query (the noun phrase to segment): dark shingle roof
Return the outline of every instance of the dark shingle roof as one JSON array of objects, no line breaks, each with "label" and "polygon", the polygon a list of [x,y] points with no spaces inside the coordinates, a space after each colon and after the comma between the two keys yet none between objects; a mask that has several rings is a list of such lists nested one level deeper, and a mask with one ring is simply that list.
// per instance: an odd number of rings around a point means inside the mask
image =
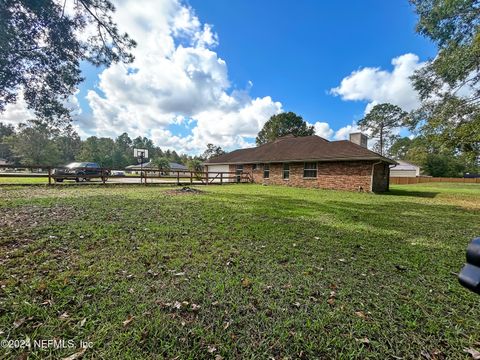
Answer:
[{"label": "dark shingle roof", "polygon": [[221,164],[252,163],[298,161],[333,161],[337,160],[341,161],[352,160],[372,160],[383,161],[394,164],[395,162],[361,146],[346,140],[338,141],[330,141],[315,135],[302,137],[286,136],[269,143],[254,148],[240,149],[208,160],[205,164]]}]

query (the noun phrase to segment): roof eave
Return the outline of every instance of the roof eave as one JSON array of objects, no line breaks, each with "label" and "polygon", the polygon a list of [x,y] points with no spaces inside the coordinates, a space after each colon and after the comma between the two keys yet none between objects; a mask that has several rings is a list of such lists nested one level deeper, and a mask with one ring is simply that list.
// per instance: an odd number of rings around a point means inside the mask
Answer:
[{"label": "roof eave", "polygon": [[358,157],[344,158],[314,159],[305,159],[297,160],[299,159],[271,160],[249,161],[243,161],[221,162],[208,162],[201,164],[206,166],[213,165],[226,165],[249,164],[276,163],[297,162],[312,162],[316,161],[321,162],[347,161],[382,161],[391,164],[399,164],[395,161],[384,157]]}]

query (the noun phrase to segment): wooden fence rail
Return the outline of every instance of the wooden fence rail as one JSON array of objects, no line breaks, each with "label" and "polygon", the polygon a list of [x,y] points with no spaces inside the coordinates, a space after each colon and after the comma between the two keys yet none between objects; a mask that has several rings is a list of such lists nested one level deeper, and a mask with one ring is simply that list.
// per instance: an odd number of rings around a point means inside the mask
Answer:
[{"label": "wooden fence rail", "polygon": [[390,184],[396,184],[400,185],[413,184],[423,183],[438,182],[444,182],[467,183],[480,183],[480,178],[459,178],[437,177],[390,177]]},{"label": "wooden fence rail", "polygon": [[[246,183],[253,182],[251,174],[244,172],[239,173],[235,172],[217,172],[211,173],[203,171],[187,171],[164,169],[154,169],[150,168],[141,170],[103,168],[88,168],[80,167],[74,169],[82,172],[81,174],[73,173],[59,173],[58,170],[62,170],[69,169],[64,166],[56,166],[32,165],[24,166],[0,165],[0,174],[0,178],[48,178],[48,185],[62,180],[89,181],[92,179],[99,179],[105,184],[108,179],[114,180],[127,179],[139,179],[140,183],[145,185],[150,183],[187,185],[185,184],[197,185]],[[126,181],[118,181],[114,183],[133,183]],[[96,174],[87,174],[93,170]],[[124,172],[124,174],[114,173],[119,171]],[[30,172],[26,172],[25,169],[30,169]],[[130,172],[134,172],[134,174],[126,174]],[[4,172],[1,169],[6,169]],[[34,169],[38,171],[33,172]]]}]

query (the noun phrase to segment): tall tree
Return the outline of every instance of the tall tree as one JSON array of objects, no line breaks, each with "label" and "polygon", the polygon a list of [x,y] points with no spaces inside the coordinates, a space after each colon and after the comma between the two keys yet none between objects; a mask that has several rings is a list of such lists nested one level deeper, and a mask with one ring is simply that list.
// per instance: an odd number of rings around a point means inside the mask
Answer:
[{"label": "tall tree", "polygon": [[404,160],[408,151],[411,146],[413,141],[408,137],[403,137],[395,140],[391,146],[389,150],[390,156],[395,159],[400,160]]},{"label": "tall tree", "polygon": [[7,124],[0,122],[0,159],[2,159],[6,160],[10,162],[13,161],[13,155],[11,147],[11,145],[5,141],[6,138],[15,134],[15,129],[13,125]]},{"label": "tall tree", "polygon": [[315,131],[313,126],[309,126],[305,120],[301,117],[292,112],[283,113],[271,116],[269,120],[265,124],[256,137],[256,144],[261,145],[273,141],[278,138],[286,135],[305,136],[314,135]]},{"label": "tall tree", "polygon": [[414,113],[410,127],[430,137],[431,141],[435,141],[444,149],[451,149],[463,153],[472,160],[478,160],[480,153],[480,8],[478,0],[411,0],[419,17],[417,25],[417,32],[431,39],[438,46],[438,53],[436,57],[416,72],[412,78],[414,87],[419,92],[423,107]]},{"label": "tall tree", "polygon": [[113,156],[115,148],[115,142],[110,138],[99,138],[95,136],[91,136],[85,140],[82,144],[81,149],[76,159],[80,161],[86,161],[99,163],[103,167],[113,167]]},{"label": "tall tree", "polygon": [[53,139],[61,153],[61,163],[69,163],[73,161],[80,150],[82,142],[79,136],[70,124],[60,132],[58,136]]},{"label": "tall tree", "polygon": [[207,148],[201,156],[202,159],[207,160],[217,156],[225,154],[225,151],[219,146],[209,143],[208,145],[207,143]]},{"label": "tall tree", "polygon": [[129,137],[128,133],[124,132],[119,136],[115,140],[114,151],[112,157],[112,166],[118,168],[123,168],[129,165],[134,164],[135,160],[133,154],[133,140]]},{"label": "tall tree", "polygon": [[6,138],[5,141],[9,143],[15,156],[18,157],[22,165],[58,165],[61,160],[61,153],[57,145],[54,140],[55,136],[58,136],[57,130],[53,128],[48,124],[38,121],[32,121],[25,124],[21,124],[17,133]]},{"label": "tall tree", "polygon": [[[128,63],[134,60],[129,51],[136,43],[125,34],[121,34],[111,16],[115,9],[110,0],[0,0],[0,112],[5,109],[6,104],[16,102],[19,92],[23,91],[24,98],[29,108],[34,110],[37,118],[60,124],[64,123],[70,119],[69,109],[65,105],[66,99],[76,91],[78,85],[82,80],[80,66],[80,61],[87,61],[98,66],[120,61]],[[94,29],[93,34],[84,40],[87,30]]]},{"label": "tall tree", "polygon": [[379,139],[375,150],[382,155],[386,154],[386,150],[396,137],[393,132],[393,130],[403,125],[408,117],[408,113],[404,111],[398,106],[387,103],[375,105],[367,115],[362,119],[358,121],[358,125],[362,131],[368,131],[372,137]]}]

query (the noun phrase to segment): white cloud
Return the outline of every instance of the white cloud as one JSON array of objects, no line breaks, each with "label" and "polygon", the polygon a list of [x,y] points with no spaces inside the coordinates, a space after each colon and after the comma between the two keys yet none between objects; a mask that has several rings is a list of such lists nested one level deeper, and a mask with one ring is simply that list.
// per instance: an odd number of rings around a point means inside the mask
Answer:
[{"label": "white cloud", "polygon": [[[252,98],[248,95],[249,83],[246,90],[232,90],[226,63],[212,48],[218,44],[218,38],[209,24],[202,24],[191,8],[176,0],[149,1],[145,0],[124,0],[118,4],[115,18],[121,30],[129,33],[139,44],[134,51],[135,61],[128,67],[122,64],[115,64],[104,70],[99,77],[98,92],[95,88],[88,92],[87,99],[93,113],[93,122],[79,124],[92,127],[89,131],[98,135],[115,136],[122,131],[126,131],[132,136],[151,136],[159,146],[174,148],[180,151],[197,152],[203,150],[207,143],[211,142],[226,148],[234,148],[246,144],[246,138],[254,137],[271,115],[282,112],[282,104],[274,101],[270,97]],[[168,128],[170,124],[192,124],[191,133],[183,136],[174,136]]]},{"label": "white cloud", "polygon": [[348,125],[339,129],[335,133],[334,139],[337,140],[348,140],[349,138],[349,134],[354,132],[358,132],[360,131],[358,127],[354,124],[350,125]]},{"label": "white cloud", "polygon": [[[28,108],[26,101],[24,99],[24,94],[23,90],[20,90],[17,95],[17,101],[14,103],[6,104],[5,111],[0,114],[0,121],[7,124],[16,125],[32,120],[36,118],[34,111]],[[79,116],[82,112],[80,105],[76,96],[76,94],[67,99],[64,104],[71,112],[72,116]]]},{"label": "white cloud", "polygon": [[0,114],[0,121],[8,124],[15,125],[22,123],[35,118],[33,111],[27,108],[27,105],[23,97],[23,92],[19,92],[16,103],[12,103],[7,105],[4,112]]},{"label": "white cloud", "polygon": [[353,72],[348,76],[343,79],[338,87],[331,89],[331,93],[340,97],[344,100],[355,101],[365,101],[369,102],[365,110],[366,114],[375,104],[388,102],[399,106],[408,111],[412,110],[420,105],[418,95],[413,88],[409,78],[413,72],[424,65],[415,54],[408,53],[392,59],[393,71],[389,71],[378,68],[366,67]]},{"label": "white cloud", "polygon": [[315,130],[315,134],[326,139],[330,139],[334,134],[334,130],[330,128],[330,125],[326,122],[320,122],[318,121],[314,124],[310,124],[308,125],[313,125]]}]

